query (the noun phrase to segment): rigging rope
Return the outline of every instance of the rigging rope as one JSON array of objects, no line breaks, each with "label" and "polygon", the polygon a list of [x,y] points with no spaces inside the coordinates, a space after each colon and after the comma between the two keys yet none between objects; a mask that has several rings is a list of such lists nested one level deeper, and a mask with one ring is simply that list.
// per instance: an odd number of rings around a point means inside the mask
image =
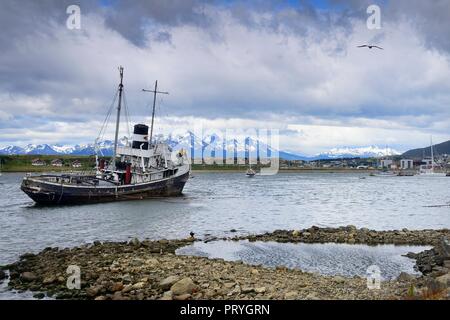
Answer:
[{"label": "rigging rope", "polygon": [[115,103],[117,99],[118,93],[119,91],[117,90],[115,94],[112,102],[110,106],[107,114],[104,120],[102,125],[98,136],[96,140],[96,143],[101,140],[102,140],[106,131],[108,125],[109,119],[111,116]]},{"label": "rigging rope", "polygon": [[123,91],[124,106],[125,110],[125,114],[127,129],[127,139],[130,139],[131,137],[130,124],[130,120],[128,106],[125,94],[125,91]]}]

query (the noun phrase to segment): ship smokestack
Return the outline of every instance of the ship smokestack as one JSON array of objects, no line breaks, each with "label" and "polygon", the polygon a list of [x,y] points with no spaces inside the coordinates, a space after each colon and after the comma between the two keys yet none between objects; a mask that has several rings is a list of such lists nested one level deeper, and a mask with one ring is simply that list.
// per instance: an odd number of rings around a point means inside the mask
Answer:
[{"label": "ship smokestack", "polygon": [[140,149],[147,150],[149,149],[148,136],[149,127],[147,125],[141,124],[137,124],[134,126],[133,137],[132,148],[135,149]]}]

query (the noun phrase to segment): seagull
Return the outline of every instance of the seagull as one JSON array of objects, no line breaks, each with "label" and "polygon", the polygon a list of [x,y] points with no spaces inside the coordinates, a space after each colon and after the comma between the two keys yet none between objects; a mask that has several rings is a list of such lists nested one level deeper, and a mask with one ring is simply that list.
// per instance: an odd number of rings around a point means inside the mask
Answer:
[{"label": "seagull", "polygon": [[369,49],[376,48],[381,50],[385,50],[384,49],[378,46],[374,45],[361,45],[357,47],[359,48],[368,47]]}]

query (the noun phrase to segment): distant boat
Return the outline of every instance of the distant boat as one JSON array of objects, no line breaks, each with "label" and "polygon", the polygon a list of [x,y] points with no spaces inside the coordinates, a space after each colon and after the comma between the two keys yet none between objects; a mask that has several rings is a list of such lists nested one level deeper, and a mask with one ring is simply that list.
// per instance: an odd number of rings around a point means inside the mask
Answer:
[{"label": "distant boat", "polygon": [[414,176],[415,174],[415,172],[409,171],[400,171],[398,174],[398,176]]},{"label": "distant boat", "polygon": [[256,172],[252,169],[250,164],[249,163],[249,167],[246,172],[246,176],[249,177],[254,177],[256,174]]},{"label": "distant boat", "polygon": [[372,173],[371,176],[380,177],[394,177],[398,175],[394,172],[390,171],[384,171],[382,172]]},{"label": "distant boat", "polygon": [[431,154],[431,166],[427,165],[421,165],[419,171],[419,176],[438,177],[442,177],[447,176],[447,173],[443,172],[435,172],[434,150],[433,146],[432,137],[430,138],[431,146],[430,144]]}]

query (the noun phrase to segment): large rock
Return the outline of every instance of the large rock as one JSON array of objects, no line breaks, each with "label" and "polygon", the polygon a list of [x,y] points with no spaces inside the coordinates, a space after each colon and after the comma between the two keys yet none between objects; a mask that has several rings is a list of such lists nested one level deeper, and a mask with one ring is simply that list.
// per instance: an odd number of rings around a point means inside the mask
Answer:
[{"label": "large rock", "polygon": [[187,300],[190,298],[191,298],[191,294],[186,293],[186,294],[179,295],[173,296],[173,300],[178,300],[182,301]]},{"label": "large rock", "polygon": [[265,293],[266,291],[266,287],[257,287],[259,288],[255,288],[255,292],[258,293]]},{"label": "large rock", "polygon": [[300,236],[301,232],[299,230],[295,230],[292,232],[292,236],[296,237],[299,236]]},{"label": "large rock", "polygon": [[159,287],[164,290],[168,289],[179,280],[179,277],[177,276],[170,276],[164,279],[159,283]]},{"label": "large rock", "polygon": [[255,289],[251,287],[242,287],[241,292],[244,294],[250,293],[255,291]]},{"label": "large rock", "polygon": [[111,289],[112,292],[122,291],[124,288],[124,286],[122,282],[116,282],[112,284]]},{"label": "large rock", "polygon": [[450,273],[447,273],[447,274],[437,277],[436,280],[437,281],[443,285],[444,286],[449,286],[450,284]]},{"label": "large rock", "polygon": [[2,270],[0,268],[0,281],[6,278],[6,273]]},{"label": "large rock", "polygon": [[442,238],[441,243],[442,250],[443,252],[444,258],[450,258],[450,240],[445,238]]},{"label": "large rock", "polygon": [[140,246],[141,243],[140,243],[139,239],[135,238],[133,238],[129,243],[132,245],[136,246]]},{"label": "large rock", "polygon": [[289,300],[294,300],[298,298],[298,292],[296,291],[289,291],[291,292],[287,292],[284,296],[284,299]]},{"label": "large rock", "polygon": [[333,277],[333,281],[337,283],[344,283],[346,279],[343,277],[338,275]]},{"label": "large rock", "polygon": [[55,276],[51,275],[49,276],[44,278],[43,283],[44,285],[48,285],[53,283],[57,281],[57,278]]},{"label": "large rock", "polygon": [[97,296],[100,291],[100,286],[92,286],[86,289],[86,295],[89,297],[93,297]]},{"label": "large rock", "polygon": [[405,272],[401,272],[399,276],[397,277],[397,281],[402,282],[409,282],[415,279],[415,277]]},{"label": "large rock", "polygon": [[20,276],[21,280],[28,282],[34,281],[38,278],[37,277],[34,273],[30,272],[23,272]]},{"label": "large rock", "polygon": [[138,290],[142,289],[146,287],[146,283],[144,282],[138,282],[132,285],[132,287],[133,290]]},{"label": "large rock", "polygon": [[190,294],[196,289],[196,285],[194,283],[191,278],[183,278],[172,285],[170,291],[172,291],[173,295],[177,295]]}]

